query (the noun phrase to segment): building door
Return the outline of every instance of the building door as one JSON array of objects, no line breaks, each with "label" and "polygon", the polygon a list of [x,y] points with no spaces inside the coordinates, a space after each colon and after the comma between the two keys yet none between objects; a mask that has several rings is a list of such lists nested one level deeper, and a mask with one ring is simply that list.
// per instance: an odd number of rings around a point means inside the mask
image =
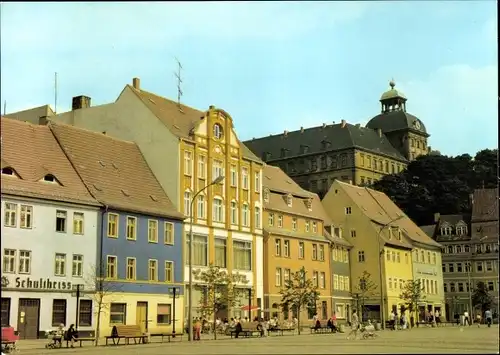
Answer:
[{"label": "building door", "polygon": [[40,299],[19,299],[18,324],[18,331],[21,339],[37,339],[38,337],[39,326],[40,304]]},{"label": "building door", "polygon": [[140,326],[142,332],[146,332],[148,328],[148,316],[147,312],[148,304],[147,302],[137,302],[136,315],[136,325]]}]

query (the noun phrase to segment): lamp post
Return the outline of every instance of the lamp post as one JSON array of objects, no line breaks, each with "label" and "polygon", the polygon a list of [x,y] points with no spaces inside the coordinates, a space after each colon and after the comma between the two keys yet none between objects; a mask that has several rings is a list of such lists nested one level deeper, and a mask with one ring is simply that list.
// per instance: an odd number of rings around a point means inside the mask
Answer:
[{"label": "lamp post", "polygon": [[382,262],[382,258],[384,254],[383,250],[381,248],[380,237],[384,229],[388,227],[393,223],[404,217],[405,216],[401,215],[391,220],[385,224],[381,226],[377,236],[377,241],[379,253],[379,273],[380,295],[380,300],[381,306],[380,304],[381,320],[381,328],[385,330],[385,305],[384,296],[383,277]]},{"label": "lamp post", "polygon": [[170,287],[169,292],[170,296],[173,298],[172,323],[173,326],[172,331],[172,337],[175,338],[176,333],[175,329],[176,321],[176,298],[178,298],[179,297],[180,289],[179,287],[175,287],[175,286],[171,288]]},{"label": "lamp post", "polygon": [[189,239],[188,254],[189,252],[188,268],[189,272],[188,281],[188,290],[189,294],[188,301],[188,341],[192,341],[193,337],[192,336],[193,329],[192,318],[192,303],[193,299],[192,294],[192,276],[192,271],[193,263],[192,265],[193,249],[193,205],[196,198],[199,194],[209,188],[209,187],[219,183],[224,180],[224,176],[217,176],[212,182],[201,189],[193,196],[190,202],[190,220]]},{"label": "lamp post", "polygon": [[75,326],[75,330],[78,330],[79,316],[79,309],[80,293],[84,288],[84,286],[80,284],[75,284],[77,285],[72,285],[73,290],[72,294],[75,298],[76,296],[76,313]]},{"label": "lamp post", "polygon": [[[472,251],[472,244],[471,247],[471,258],[466,263],[467,272],[468,276],[468,288],[469,308],[469,322],[472,322],[474,318],[473,315],[472,293],[472,288],[473,286],[471,282],[472,257],[473,258],[476,254],[476,253]],[[487,238],[487,236],[484,236],[480,238],[478,242],[482,242],[483,240]]]}]

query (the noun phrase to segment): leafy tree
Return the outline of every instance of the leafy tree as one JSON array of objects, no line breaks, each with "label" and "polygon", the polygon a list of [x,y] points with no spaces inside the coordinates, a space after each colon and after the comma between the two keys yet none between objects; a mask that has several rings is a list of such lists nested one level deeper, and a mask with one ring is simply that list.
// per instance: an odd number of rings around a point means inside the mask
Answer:
[{"label": "leafy tree", "polygon": [[418,303],[426,298],[422,293],[423,289],[423,285],[421,284],[421,280],[409,280],[405,282],[400,295],[400,299],[404,300],[407,306],[410,313],[410,323],[412,327],[414,323],[414,313],[418,308]]},{"label": "leafy tree", "polygon": [[121,285],[106,278],[106,260],[101,260],[99,264],[93,266],[90,273],[84,277],[85,287],[93,291],[86,292],[87,296],[92,299],[94,307],[94,312],[96,316],[95,346],[99,345],[101,321],[101,318],[105,312],[110,309],[110,306],[113,301],[113,295],[122,291]]},{"label": "leafy tree", "polygon": [[[199,282],[194,285],[195,289],[204,293],[205,297],[200,300],[199,308],[202,316],[208,320],[212,315],[214,327],[217,315],[219,311],[240,306],[239,300],[244,294],[246,290],[236,286],[247,285],[248,281],[245,276],[238,273],[234,274],[229,274],[224,270],[217,266],[210,264],[206,270],[197,269],[193,271],[193,276]],[[216,340],[217,334],[214,328],[214,337]]]},{"label": "leafy tree", "polygon": [[292,273],[290,279],[284,281],[284,285],[280,291],[281,298],[281,307],[283,311],[287,310],[291,308],[297,310],[297,322],[298,333],[300,336],[300,320],[301,310],[305,307],[315,307],[320,294],[316,285],[315,287],[313,280],[307,278],[307,272],[303,266],[298,272]]},{"label": "leafy tree", "polygon": [[356,292],[357,298],[359,302],[357,306],[361,308],[361,313],[359,309],[357,310],[361,315],[363,321],[366,317],[365,316],[366,310],[365,308],[366,300],[373,296],[374,291],[377,287],[376,283],[372,281],[371,276],[369,272],[365,270],[359,278],[358,276],[358,281],[355,288],[358,292]]},{"label": "leafy tree", "polygon": [[433,223],[433,216],[436,211],[442,214],[460,214],[469,212],[471,206],[469,196],[477,188],[497,187],[497,157],[498,151],[486,149],[477,153],[474,158],[467,154],[454,157],[439,155],[430,155],[420,156],[409,164],[406,170],[397,174],[387,175],[373,184],[373,188],[385,193],[413,220],[420,225]]},{"label": "leafy tree", "polygon": [[493,299],[488,290],[484,282],[478,282],[474,291],[472,295],[472,300],[474,307],[479,306],[481,309],[481,313],[482,311],[483,315],[486,310],[491,309],[491,307],[493,303]]}]

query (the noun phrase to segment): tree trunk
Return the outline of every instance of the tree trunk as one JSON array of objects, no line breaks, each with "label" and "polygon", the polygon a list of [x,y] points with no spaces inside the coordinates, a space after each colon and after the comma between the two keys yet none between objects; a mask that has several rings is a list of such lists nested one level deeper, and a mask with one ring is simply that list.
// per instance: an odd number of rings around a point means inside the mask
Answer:
[{"label": "tree trunk", "polygon": [[297,308],[297,326],[298,334],[299,336],[301,331],[300,322],[300,314],[301,308],[299,305]]},{"label": "tree trunk", "polygon": [[95,335],[96,339],[95,342],[95,346],[98,346],[100,335],[100,319],[102,311],[102,301],[100,301],[99,303],[98,301],[97,317],[96,330]]},{"label": "tree trunk", "polygon": [[217,334],[216,323],[216,318],[217,316],[215,304],[214,303],[213,314],[213,324],[214,340],[218,339],[217,338]]}]

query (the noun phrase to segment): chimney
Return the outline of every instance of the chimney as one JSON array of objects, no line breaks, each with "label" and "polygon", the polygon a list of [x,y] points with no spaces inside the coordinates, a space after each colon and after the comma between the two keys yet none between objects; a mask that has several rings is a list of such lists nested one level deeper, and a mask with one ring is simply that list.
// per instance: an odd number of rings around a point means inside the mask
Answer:
[{"label": "chimney", "polygon": [[48,121],[48,116],[40,116],[39,119],[39,125],[47,125]]},{"label": "chimney", "polygon": [[440,213],[438,212],[436,213],[434,213],[434,223],[438,223],[440,219]]},{"label": "chimney", "polygon": [[135,77],[132,82],[133,88],[137,89],[135,90],[140,90],[140,78]]},{"label": "chimney", "polygon": [[302,125],[300,128],[300,132],[303,133],[304,133],[304,128]]},{"label": "chimney", "polygon": [[288,133],[288,131],[286,130],[284,130],[284,136],[286,137]]},{"label": "chimney", "polygon": [[91,98],[83,95],[81,95],[79,96],[73,97],[72,102],[72,110],[83,109],[92,107],[91,106]]},{"label": "chimney", "polygon": [[382,131],[379,127],[377,130],[377,132],[379,137],[381,138],[382,136]]},{"label": "chimney", "polygon": [[323,123],[322,126],[323,129],[326,128],[326,123]]},{"label": "chimney", "polygon": [[341,128],[345,128],[347,123],[346,120],[342,119],[341,122]]}]

